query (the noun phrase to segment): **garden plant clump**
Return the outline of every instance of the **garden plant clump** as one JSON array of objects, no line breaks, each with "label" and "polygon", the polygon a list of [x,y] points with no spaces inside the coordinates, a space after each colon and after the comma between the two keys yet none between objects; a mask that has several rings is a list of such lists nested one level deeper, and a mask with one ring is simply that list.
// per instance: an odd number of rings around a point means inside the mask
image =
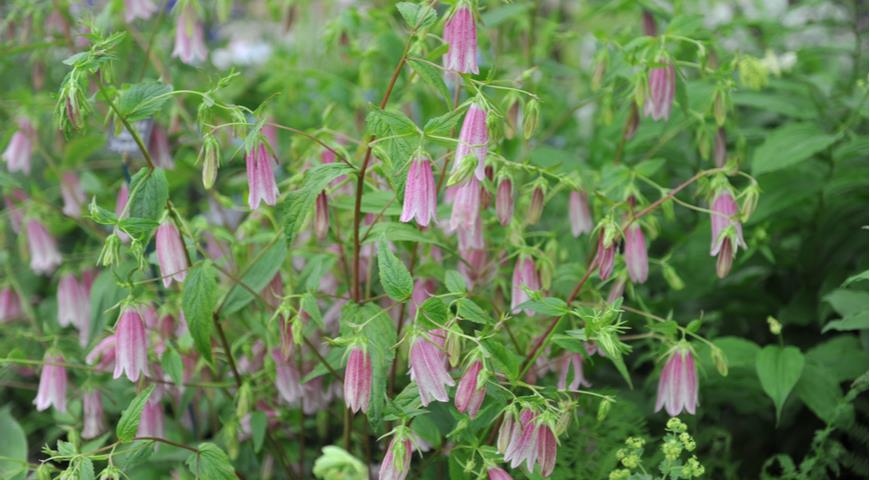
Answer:
[{"label": "garden plant clump", "polygon": [[868,113],[867,4],[859,1],[682,1],[428,0],[415,2],[324,0],[8,0],[0,4],[0,194],[0,479],[475,479],[785,479],[868,478]]}]

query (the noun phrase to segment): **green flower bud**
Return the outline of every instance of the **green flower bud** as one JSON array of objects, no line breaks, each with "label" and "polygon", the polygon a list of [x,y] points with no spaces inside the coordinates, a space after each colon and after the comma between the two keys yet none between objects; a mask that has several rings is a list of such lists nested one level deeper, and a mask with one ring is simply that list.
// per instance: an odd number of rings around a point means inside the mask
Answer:
[{"label": "green flower bud", "polygon": [[524,110],[523,129],[524,137],[526,140],[530,139],[536,128],[540,117],[540,107],[538,101],[532,98],[526,105]]}]

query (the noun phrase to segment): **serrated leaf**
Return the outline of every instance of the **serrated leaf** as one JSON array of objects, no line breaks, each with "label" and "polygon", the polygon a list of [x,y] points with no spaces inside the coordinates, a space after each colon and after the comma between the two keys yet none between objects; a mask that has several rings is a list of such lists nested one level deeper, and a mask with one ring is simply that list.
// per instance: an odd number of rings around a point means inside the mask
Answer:
[{"label": "serrated leaf", "polygon": [[206,360],[211,361],[211,338],[213,326],[213,316],[217,298],[217,287],[210,261],[205,261],[190,270],[184,284],[182,295],[182,306],[188,328],[197,350]]},{"label": "serrated leaf", "polygon": [[158,222],[164,211],[166,203],[169,197],[169,186],[164,171],[159,168],[153,170],[143,167],[131,178],[128,216],[132,218],[141,218]]},{"label": "serrated leaf", "polygon": [[121,417],[116,428],[116,434],[120,442],[127,442],[131,441],[135,438],[141,418],[141,414],[146,402],[149,398],[156,385],[152,384],[139,393],[122,413]]},{"label": "serrated leaf", "polygon": [[424,126],[424,133],[431,136],[438,136],[442,137],[449,136],[456,126],[462,117],[464,112],[457,110],[453,110],[445,114],[429,119]]},{"label": "serrated leaf", "polygon": [[186,459],[185,463],[193,475],[197,478],[212,480],[236,480],[236,474],[225,452],[215,445],[211,443],[203,443],[198,446],[198,452],[192,454]]},{"label": "serrated leaf", "polygon": [[561,316],[566,315],[569,311],[567,304],[561,299],[553,297],[545,297],[540,299],[527,301],[516,307],[519,309],[529,309],[537,313],[548,316]]},{"label": "serrated leaf", "polygon": [[121,91],[120,96],[116,106],[120,115],[130,122],[143,120],[152,116],[159,111],[170,98],[167,94],[172,91],[172,87],[155,81],[146,81],[137,84],[131,85]]},{"label": "serrated leaf", "polygon": [[784,347],[769,345],[760,351],[756,359],[756,371],[764,392],[773,400],[776,410],[777,424],[780,417],[782,407],[791,391],[800,379],[804,365],[804,357],[800,350],[793,346]]},{"label": "serrated leaf", "polygon": [[180,355],[170,344],[165,351],[161,359],[161,366],[163,371],[168,374],[176,386],[180,386],[183,381],[183,363]]},{"label": "serrated leaf", "polygon": [[407,26],[413,30],[423,28],[432,24],[437,18],[437,14],[434,9],[424,4],[418,4],[410,2],[398,2],[396,6],[404,20]]},{"label": "serrated leaf", "polygon": [[250,415],[251,434],[255,452],[259,452],[261,450],[265,436],[268,420],[268,419],[265,413],[260,411],[253,411]]},{"label": "serrated leaf", "polygon": [[837,406],[842,399],[843,395],[835,376],[829,370],[809,360],[805,365],[800,378],[795,388],[795,392],[809,409],[825,422],[832,422],[835,418]]},{"label": "serrated leaf", "polygon": [[308,214],[313,208],[316,196],[338,177],[355,173],[351,167],[341,161],[335,163],[319,165],[307,171],[300,189],[289,192],[280,202],[277,208],[279,220],[283,228],[287,243],[291,243],[304,223]]},{"label": "serrated leaf", "polygon": [[373,305],[368,304],[356,311],[356,323],[368,322],[363,332],[367,340],[368,351],[372,360],[372,382],[369,409],[367,413],[371,421],[376,423],[380,421],[386,397],[387,379],[394,355],[393,347],[397,340],[396,327],[389,315],[384,311]]},{"label": "serrated leaf", "polygon": [[416,58],[409,58],[407,61],[414,70],[427,85],[432,88],[448,102],[450,101],[450,93],[447,86],[444,81],[442,72],[438,68],[427,62]]},{"label": "serrated leaf", "polygon": [[441,298],[430,297],[421,304],[417,309],[417,314],[418,320],[426,324],[432,328],[441,328],[447,323],[448,311],[446,306]]},{"label": "serrated leaf", "polygon": [[473,301],[467,298],[461,298],[456,301],[458,315],[462,318],[479,324],[488,325],[493,323],[492,317],[485,312],[482,308]]},{"label": "serrated leaf", "polygon": [[505,347],[500,341],[493,339],[487,339],[482,342],[483,347],[493,362],[497,370],[506,375],[509,380],[516,380],[519,375],[519,371],[522,359],[517,355]]},{"label": "serrated leaf", "polygon": [[10,413],[9,408],[5,408],[0,411],[0,478],[14,478],[27,471],[28,445],[25,433],[20,425]]},{"label": "serrated leaf", "polygon": [[239,311],[251,302],[255,298],[249,289],[259,293],[266,287],[280,269],[286,257],[288,250],[284,237],[278,239],[267,249],[261,251],[250,266],[246,269],[241,281],[247,288],[239,284],[233,285],[223,303],[221,313],[228,315]]},{"label": "serrated leaf", "polygon": [[413,281],[411,276],[403,262],[391,252],[386,241],[382,239],[378,244],[378,265],[379,277],[381,285],[387,295],[395,301],[403,301],[409,298],[412,292],[413,286]]},{"label": "serrated leaf", "polygon": [[455,270],[447,270],[445,273],[445,284],[449,292],[454,293],[463,294],[466,292],[467,286],[465,279],[462,274]]}]

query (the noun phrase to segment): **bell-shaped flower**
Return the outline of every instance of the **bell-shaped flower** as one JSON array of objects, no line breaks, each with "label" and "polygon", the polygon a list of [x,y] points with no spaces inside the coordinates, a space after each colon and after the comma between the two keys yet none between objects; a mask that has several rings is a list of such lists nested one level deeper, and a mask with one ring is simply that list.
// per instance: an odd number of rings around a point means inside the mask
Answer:
[{"label": "bell-shaped flower", "polygon": [[66,412],[66,398],[68,381],[66,369],[63,365],[64,359],[60,354],[48,353],[44,356],[44,361],[38,388],[37,396],[34,401],[37,411],[42,411],[53,405],[59,412]]},{"label": "bell-shaped flower", "polygon": [[138,381],[140,374],[149,375],[148,366],[147,341],[143,319],[138,310],[127,306],[120,316],[115,329],[115,365],[113,378],[120,378],[123,374],[132,382]]},{"label": "bell-shaped flower", "polygon": [[672,351],[660,375],[657,394],[656,407],[656,413],[664,407],[670,416],[677,416],[684,410],[690,414],[694,414],[698,403],[698,389],[697,372],[692,352],[687,345],[679,345]]},{"label": "bell-shaped flower", "polygon": [[453,13],[444,26],[444,40],[448,47],[448,51],[444,58],[445,69],[460,73],[479,73],[477,61],[477,38],[476,25],[472,11],[467,4],[461,4]]},{"label": "bell-shaped flower", "polygon": [[411,161],[405,186],[403,207],[400,221],[407,222],[416,219],[417,224],[424,227],[428,226],[431,220],[436,217],[437,195],[431,164],[426,156],[422,155]]}]

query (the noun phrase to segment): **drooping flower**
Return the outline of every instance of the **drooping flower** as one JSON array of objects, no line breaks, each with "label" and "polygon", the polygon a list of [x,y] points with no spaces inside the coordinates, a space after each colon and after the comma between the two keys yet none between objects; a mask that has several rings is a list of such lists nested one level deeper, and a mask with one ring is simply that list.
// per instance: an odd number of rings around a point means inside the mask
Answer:
[{"label": "drooping flower", "polygon": [[608,293],[607,299],[607,303],[614,303],[623,296],[626,284],[626,280],[624,276],[621,275],[616,278],[611,287]]},{"label": "drooping flower", "polygon": [[647,279],[648,275],[648,260],[647,249],[643,232],[640,226],[636,223],[629,226],[625,232],[624,257],[629,275],[634,284],[644,283]]},{"label": "drooping flower", "polygon": [[164,169],[173,169],[175,166],[166,130],[161,124],[154,123],[150,135],[148,145],[148,150],[157,166]]},{"label": "drooping flower", "polygon": [[[142,411],[136,437],[149,437],[162,438],[165,436],[164,431],[164,414],[161,402],[156,391],[145,403]],[[156,395],[159,398],[154,398]]]},{"label": "drooping flower", "polygon": [[456,188],[453,203],[453,207],[449,225],[450,231],[455,231],[458,229],[469,229],[475,227],[476,222],[480,222],[480,183],[476,178],[472,177],[467,180]]},{"label": "drooping flower", "polygon": [[168,288],[174,280],[180,283],[186,278],[187,272],[189,266],[180,234],[174,223],[170,219],[166,219],[158,228],[156,234],[156,249],[160,271],[164,287]]},{"label": "drooping flower", "polygon": [[541,217],[543,211],[545,196],[543,188],[537,184],[533,190],[528,210],[527,211],[527,216],[526,220],[528,224],[533,225],[538,223]]},{"label": "drooping flower", "polygon": [[22,316],[22,308],[20,299],[16,291],[9,286],[0,289],[0,323],[4,323]]},{"label": "drooping flower", "polygon": [[512,477],[504,470],[498,467],[493,466],[493,467],[488,468],[487,472],[488,480],[512,480]]},{"label": "drooping flower", "polygon": [[53,405],[59,412],[66,412],[67,374],[66,370],[63,365],[64,361],[63,357],[59,354],[51,353],[46,353],[41,375],[36,399],[34,401],[37,411],[43,411]]},{"label": "drooping flower", "polygon": [[524,410],[521,415],[519,421],[515,421],[511,433],[511,440],[504,454],[504,458],[506,462],[510,462],[511,468],[515,468],[525,462],[527,470],[533,471],[538,455],[538,438],[539,430],[535,420],[535,414],[529,410]]},{"label": "drooping flower", "polygon": [[83,205],[86,203],[86,198],[78,177],[75,173],[67,171],[63,173],[60,188],[62,197],[64,202],[63,213],[73,218],[80,218]]},{"label": "drooping flower", "polygon": [[730,271],[734,257],[740,247],[747,248],[743,235],[742,226],[738,217],[738,206],[729,189],[721,189],[715,196],[711,206],[711,247],[710,252],[711,256],[717,256],[717,275],[723,279]]},{"label": "drooping flower", "polygon": [[412,290],[411,300],[408,305],[409,311],[409,318],[413,319],[415,317],[417,309],[421,305],[437,290],[437,284],[431,279],[425,279],[421,278],[416,281]]},{"label": "drooping flower", "polygon": [[675,93],[675,70],[672,64],[668,64],[664,66],[651,68],[648,74],[648,90],[644,107],[644,116],[649,117],[656,121],[669,118]]},{"label": "drooping flower", "polygon": [[34,130],[29,121],[25,119],[19,119],[18,124],[19,128],[13,135],[10,141],[2,155],[3,160],[7,163],[7,169],[11,172],[22,172],[29,176],[31,169],[31,158],[33,147]]},{"label": "drooping flower", "polygon": [[129,23],[133,22],[135,19],[140,18],[144,20],[150,18],[157,9],[152,0],[124,0],[125,12],[124,10],[125,21]]},{"label": "drooping flower", "polygon": [[[129,188],[127,182],[122,182],[116,197],[115,214],[119,219],[126,217],[126,215],[124,211],[129,199]],[[121,241],[125,243],[129,240],[129,236],[118,228],[116,226],[115,232],[121,240]]]},{"label": "drooping flower", "polygon": [[661,372],[658,387],[656,405],[656,412],[660,411],[663,406],[670,416],[677,416],[684,410],[690,414],[694,414],[698,403],[698,387],[696,366],[691,350],[684,344],[674,349]]},{"label": "drooping flower", "polygon": [[536,462],[540,465],[542,476],[547,477],[551,475],[554,468],[557,454],[557,442],[556,437],[549,425],[542,421],[537,428],[537,455]]},{"label": "drooping flower", "polygon": [[[541,287],[540,278],[533,259],[526,255],[519,255],[513,272],[512,281],[512,287],[511,310],[517,315],[520,311],[519,305],[528,301],[530,297],[523,288],[524,287],[532,291],[538,291]],[[525,309],[525,313],[530,316],[534,315],[534,311],[530,309]]]},{"label": "drooping flower", "polygon": [[137,382],[141,374],[148,375],[147,352],[147,340],[142,315],[134,308],[128,307],[123,311],[118,320],[115,330],[115,365],[113,377],[117,379],[124,375],[132,382]]},{"label": "drooping flower", "polygon": [[487,152],[488,135],[487,124],[487,112],[476,103],[472,103],[466,113],[460,132],[452,169],[455,172],[460,169],[466,157],[470,155],[474,156],[478,161],[474,172],[474,176],[478,181],[483,181],[485,177],[485,163]]},{"label": "drooping flower", "polygon": [[13,233],[19,234],[23,220],[24,214],[23,204],[28,198],[26,194],[20,189],[13,189],[10,195],[4,195],[4,201],[9,217]]},{"label": "drooping flower", "polygon": [[103,371],[107,371],[114,368],[116,356],[116,339],[115,335],[109,335],[99,342],[86,357],[86,362],[90,365],[98,364],[97,369]]},{"label": "drooping flower", "polygon": [[[577,390],[581,385],[587,388],[591,386],[584,376],[582,364],[583,358],[579,353],[567,352],[560,358],[559,373],[557,384],[558,389],[563,390]],[[568,375],[574,373],[569,384],[568,380]]]},{"label": "drooping flower", "polygon": [[444,58],[445,68],[460,73],[479,73],[477,61],[477,38],[476,25],[473,14],[467,5],[461,4],[454,12],[450,19],[444,25],[444,39],[448,46],[448,51]]},{"label": "drooping flower", "polygon": [[367,411],[368,409],[371,391],[372,377],[372,368],[371,359],[368,352],[358,346],[351,347],[347,362],[344,380],[344,397],[346,406],[354,412]]},{"label": "drooping flower", "polygon": [[505,411],[502,422],[499,428],[496,443],[496,448],[499,453],[504,454],[513,439],[513,433],[515,421],[516,421],[513,412]]},{"label": "drooping flower", "polygon": [[77,280],[74,274],[70,273],[66,273],[61,278],[58,285],[57,294],[57,316],[58,324],[62,326],[75,326],[80,332],[80,340],[83,345],[87,343],[89,334],[90,306],[90,299],[85,287],[82,283]]},{"label": "drooping flower", "polygon": [[603,231],[599,237],[597,251],[593,263],[598,269],[599,276],[602,280],[606,280],[611,275],[613,270],[616,250],[615,242],[611,241],[605,246],[605,234]]},{"label": "drooping flower", "polygon": [[186,64],[191,65],[204,61],[208,53],[204,41],[203,26],[201,21],[198,17],[195,9],[192,5],[186,4],[177,16],[174,48],[172,54],[173,57],[177,57]]},{"label": "drooping flower", "polygon": [[506,177],[501,179],[497,188],[495,206],[497,216],[501,225],[505,226],[509,224],[512,218],[514,209],[514,203],[512,181]]},{"label": "drooping flower", "polygon": [[446,387],[456,384],[448,373],[446,367],[446,354],[433,342],[438,340],[439,335],[434,335],[430,331],[431,340],[424,335],[418,336],[412,344],[409,357],[411,379],[417,384],[421,401],[424,407],[434,400],[444,402],[449,400]]},{"label": "drooping flower", "polygon": [[83,439],[91,439],[96,437],[103,433],[105,429],[102,399],[99,391],[95,389],[84,391],[82,398],[83,406],[83,428],[81,434]]},{"label": "drooping flower", "polygon": [[582,234],[591,232],[593,228],[593,221],[590,213],[587,196],[585,192],[577,191],[572,191],[569,196],[569,219],[571,226],[572,235],[576,238]]},{"label": "drooping flower", "polygon": [[46,275],[54,271],[56,267],[60,265],[62,261],[61,255],[58,250],[55,238],[51,235],[40,221],[33,219],[29,219],[26,225],[30,255],[30,267],[35,273]]},{"label": "drooping flower", "polygon": [[264,143],[260,142],[247,153],[246,158],[246,167],[249,190],[248,204],[252,210],[257,208],[262,200],[268,205],[275,205],[277,200],[278,190],[275,180],[273,165]]},{"label": "drooping flower", "polygon": [[318,240],[323,240],[326,238],[329,228],[329,209],[328,198],[325,190],[320,192],[317,197],[315,203],[314,228],[316,236]]},{"label": "drooping flower", "polygon": [[725,129],[721,127],[717,129],[714,144],[714,162],[716,167],[721,168],[724,166],[727,159],[727,150]]},{"label": "drooping flower", "polygon": [[650,10],[644,9],[642,18],[643,22],[643,30],[645,35],[650,36],[657,36],[657,28],[656,21]]},{"label": "drooping flower", "polygon": [[288,359],[283,356],[280,347],[272,350],[271,355],[275,364],[276,372],[276,377],[275,384],[281,398],[288,403],[291,404],[300,399],[305,394],[300,375],[293,358]]},{"label": "drooping flower", "polygon": [[455,395],[455,405],[457,410],[462,413],[467,412],[470,417],[474,418],[479,411],[486,394],[486,386],[478,383],[479,376],[483,366],[482,361],[478,360],[470,365],[460,380]]},{"label": "drooping flower", "polygon": [[387,450],[380,467],[378,476],[379,480],[404,480],[409,472],[412,453],[412,444],[410,439],[406,438],[399,439],[394,437],[387,448]]},{"label": "drooping flower", "polygon": [[478,215],[473,224],[466,228],[461,228],[456,231],[458,248],[462,251],[466,251],[476,249],[484,249],[485,245],[483,237],[483,231],[481,217]]},{"label": "drooping flower", "polygon": [[403,208],[399,221],[406,222],[416,219],[417,224],[424,227],[428,226],[431,220],[436,217],[436,189],[430,161],[425,156],[421,156],[412,160],[409,169],[405,186]]}]

